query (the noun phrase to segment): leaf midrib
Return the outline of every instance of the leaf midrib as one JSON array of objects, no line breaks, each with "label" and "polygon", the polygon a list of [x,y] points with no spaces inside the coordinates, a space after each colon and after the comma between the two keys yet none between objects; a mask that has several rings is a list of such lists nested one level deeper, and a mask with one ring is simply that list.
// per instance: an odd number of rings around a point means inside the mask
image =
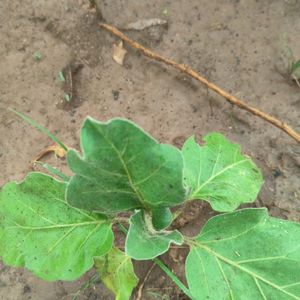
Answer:
[{"label": "leaf midrib", "polygon": [[91,225],[95,224],[99,225],[106,222],[106,220],[102,220],[94,218],[94,217],[87,214],[83,211],[77,208],[71,206],[65,201],[61,199],[54,195],[55,194],[49,193],[52,194],[52,198],[52,199],[57,201],[67,206],[75,211],[79,214],[93,221],[87,221],[78,223],[60,224],[56,224],[53,220],[49,219],[38,213],[35,209],[19,199],[15,200],[22,205],[27,209],[37,216],[42,220],[54,225],[42,226],[24,226],[12,220],[11,221],[17,226],[8,226],[7,229],[12,229],[19,228],[25,230],[40,230],[55,229],[62,228],[75,227],[73,228]]},{"label": "leaf midrib", "polygon": [[210,248],[200,243],[195,241],[196,246],[204,250],[210,254],[231,266],[240,270],[241,271],[246,273],[255,279],[257,279],[272,287],[289,296],[293,298],[294,299],[299,300],[300,298],[295,295],[290,293],[291,292],[286,291],[281,287],[275,284],[259,275],[258,275],[244,267],[233,261],[227,258],[216,252]]},{"label": "leaf midrib", "polygon": [[139,202],[144,206],[145,202],[138,190],[135,186],[128,168],[127,165],[118,149],[115,146],[113,142],[106,137],[101,128],[94,126],[94,127],[102,136],[105,140],[111,147],[114,150],[118,157],[125,171],[129,181],[130,185],[130,186],[133,190],[138,198]]},{"label": "leaf midrib", "polygon": [[13,229],[18,228],[26,230],[40,230],[55,229],[62,228],[75,227],[73,228],[87,226],[96,224],[98,225],[102,223],[105,223],[105,220],[97,220],[95,221],[90,221],[77,223],[63,224],[58,224],[46,226],[24,226],[13,221],[13,224],[14,222],[16,226],[9,226],[5,228],[9,229]]}]

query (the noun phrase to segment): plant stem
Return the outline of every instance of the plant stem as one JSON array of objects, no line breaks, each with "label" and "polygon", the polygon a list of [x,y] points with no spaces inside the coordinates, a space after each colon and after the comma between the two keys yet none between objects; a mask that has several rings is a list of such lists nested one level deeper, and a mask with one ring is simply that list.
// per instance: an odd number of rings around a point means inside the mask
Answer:
[{"label": "plant stem", "polygon": [[54,167],[46,163],[41,163],[43,162],[36,161],[35,164],[39,164],[40,165],[44,168],[49,172],[52,173],[52,174],[57,176],[64,181],[67,182],[70,180],[70,177],[67,176]]},{"label": "plant stem", "polygon": [[182,291],[185,295],[192,299],[192,298],[191,294],[189,290],[179,279],[160,259],[156,258],[155,258],[151,260],[153,260],[155,264],[157,264],[166,274]]},{"label": "plant stem", "polygon": [[[191,294],[189,290],[180,280],[159,258],[158,257],[151,260],[162,269],[166,274],[178,287],[185,295],[192,299],[192,298]],[[123,233],[126,234],[127,234],[128,230],[121,224],[119,222],[118,226]]]},{"label": "plant stem", "polygon": [[118,225],[118,226],[122,232],[126,235],[128,231],[120,222]]},{"label": "plant stem", "polygon": [[[128,223],[129,221],[129,219],[125,217],[115,217],[113,220],[113,221],[118,222],[119,222],[119,225],[121,225],[121,223]],[[121,230],[125,233],[122,228]],[[125,226],[124,228],[126,229]]]}]

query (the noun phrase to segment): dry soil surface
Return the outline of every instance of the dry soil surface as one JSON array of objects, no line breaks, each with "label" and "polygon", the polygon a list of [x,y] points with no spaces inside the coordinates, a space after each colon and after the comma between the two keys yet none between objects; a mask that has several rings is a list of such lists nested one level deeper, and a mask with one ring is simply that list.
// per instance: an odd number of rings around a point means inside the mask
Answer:
[{"label": "dry soil surface", "polygon": [[[139,124],[160,141],[180,146],[188,136],[195,135],[198,141],[209,132],[218,131],[242,146],[243,152],[252,157],[263,171],[265,183],[257,201],[256,206],[267,206],[272,215],[300,221],[299,183],[300,169],[300,148],[292,139],[273,126],[227,103],[222,98],[180,73],[146,58],[126,46],[128,52],[123,67],[112,60],[113,44],[119,41],[98,27],[99,17],[86,0],[42,0],[34,1],[1,0],[0,8],[0,186],[11,180],[21,180],[30,169],[30,161],[43,149],[51,144],[50,140],[14,115],[8,108],[13,108],[29,116],[52,131],[70,147],[79,148],[79,126],[87,115],[103,121],[119,116],[128,118]],[[168,26],[157,26],[139,31],[127,31],[128,35],[161,54],[189,65],[215,83],[251,104],[284,120],[300,132],[300,88],[289,78],[287,65],[293,57],[300,59],[300,0],[237,0],[143,1],[107,0],[100,3],[103,19],[123,29],[128,23],[147,18],[160,18],[168,21]],[[94,270],[78,281],[72,283],[58,282],[48,283],[35,278],[28,271],[1,266],[0,273],[0,300],[52,300],[69,299],[90,276]],[[143,299],[185,299],[156,267],[145,285]],[[194,234],[212,212],[207,205],[193,204],[188,210],[188,218],[180,222],[185,233]],[[98,281],[81,294],[78,299],[112,299],[111,295]],[[172,248],[170,258],[164,260],[183,278],[183,254]],[[68,102],[64,97],[71,89],[59,80],[59,72],[63,70],[67,73],[71,66],[73,71],[72,88],[73,98]],[[61,169],[65,169],[65,161],[51,156],[45,159]],[[136,264],[137,273],[143,278],[150,264]]]}]

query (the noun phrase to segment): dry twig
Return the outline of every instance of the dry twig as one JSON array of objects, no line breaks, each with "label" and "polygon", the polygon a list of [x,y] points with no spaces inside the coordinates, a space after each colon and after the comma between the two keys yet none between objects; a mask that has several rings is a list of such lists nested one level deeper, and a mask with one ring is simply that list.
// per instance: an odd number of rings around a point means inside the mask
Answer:
[{"label": "dry twig", "polygon": [[148,279],[156,264],[155,265],[154,261],[147,273],[146,276],[145,276],[143,281],[140,285],[137,291],[137,293],[136,300],[141,300],[142,298],[142,294],[143,288],[145,284],[145,283]]},{"label": "dry twig", "polygon": [[171,66],[179,70],[197,80],[204,84],[205,86],[214,91],[225,98],[228,102],[237,106],[240,108],[249,112],[272,124],[282,130],[294,139],[300,144],[300,134],[299,134],[284,122],[268,114],[263,112],[256,108],[245,103],[239,99],[225,91],[213,83],[210,82],[187,65],[178,63],[172,60],[155,53],[143,46],[127,37],[127,36],[114,27],[105,23],[101,23],[100,26],[113,34],[129,44],[129,45],[138,50],[148,57],[155,60]]}]

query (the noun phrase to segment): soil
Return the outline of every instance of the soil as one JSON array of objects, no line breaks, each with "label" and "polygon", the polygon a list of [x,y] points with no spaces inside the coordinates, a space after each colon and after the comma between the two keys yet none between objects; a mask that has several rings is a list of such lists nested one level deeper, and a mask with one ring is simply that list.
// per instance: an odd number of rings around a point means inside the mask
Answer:
[{"label": "soil", "polygon": [[[49,129],[70,147],[79,148],[79,128],[84,118],[88,115],[103,121],[119,116],[133,120],[160,141],[180,146],[188,136],[195,135],[199,142],[205,134],[214,131],[221,132],[231,140],[240,144],[244,152],[253,158],[264,174],[265,183],[255,205],[268,207],[272,215],[291,220],[300,220],[299,178],[300,174],[300,147],[290,137],[271,125],[227,103],[223,99],[199,84],[174,70],[146,58],[125,45],[128,51],[123,67],[112,59],[113,43],[118,43],[117,39],[98,27],[99,13],[90,7],[88,0],[44,0],[34,1],[1,0],[0,5],[0,145],[0,186],[11,180],[20,180],[31,169],[30,162],[42,150],[52,143],[49,139],[25,123],[7,108],[13,108],[27,115]],[[105,0],[96,1],[106,22],[123,28],[129,23],[148,18],[160,18],[168,21],[168,26],[156,26],[139,31],[126,31],[128,35],[159,53],[190,66],[223,88],[251,104],[284,120],[299,132],[300,128],[300,89],[289,77],[287,65],[293,57],[300,59],[300,1],[290,0],[241,1],[237,0],[145,1]],[[93,270],[77,282],[44,282],[34,277],[28,271],[2,266],[0,270],[0,299],[11,300],[44,300],[69,299],[92,274]],[[143,299],[185,299],[156,266],[145,284]],[[213,213],[208,205],[197,202],[187,208],[187,219],[178,220],[184,232],[191,235],[196,233],[202,225]],[[169,258],[163,257],[164,261],[182,278],[184,278],[184,250],[171,249]],[[81,293],[78,299],[113,299],[111,295],[98,281]],[[44,160],[65,171],[66,161],[51,155]],[[138,274],[143,278],[152,263],[139,263],[135,266]],[[59,80],[60,70],[68,77],[72,72],[72,83]]]}]

